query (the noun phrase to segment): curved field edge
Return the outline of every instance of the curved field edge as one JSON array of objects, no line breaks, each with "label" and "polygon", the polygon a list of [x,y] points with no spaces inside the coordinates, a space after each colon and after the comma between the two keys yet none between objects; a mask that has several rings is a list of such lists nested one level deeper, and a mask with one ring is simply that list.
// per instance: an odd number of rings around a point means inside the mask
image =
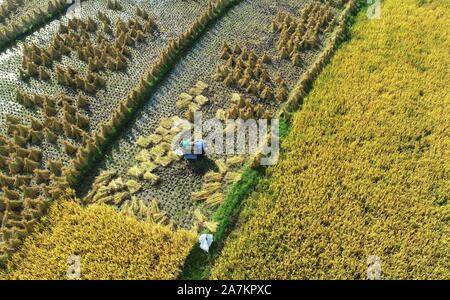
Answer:
[{"label": "curved field edge", "polygon": [[[243,169],[241,180],[231,186],[226,196],[224,201],[213,215],[212,220],[218,224],[218,228],[214,235],[214,242],[207,254],[198,247],[193,248],[187,259],[179,278],[183,280],[196,280],[209,278],[211,269],[223,248],[230,233],[234,230],[244,202],[254,191],[259,189],[260,181],[266,175],[266,169],[263,165],[253,169],[246,165]],[[338,25],[332,34],[325,49],[312,65],[299,80],[290,93],[288,101],[279,109],[280,124],[279,133],[281,142],[287,136],[290,130],[290,123],[291,113],[300,107],[313,82],[334,53],[340,46],[344,42],[349,38],[348,34],[348,29],[354,21],[353,17],[362,4],[357,0],[351,0],[347,4],[339,20]]]},{"label": "curved field edge", "polygon": [[236,229],[226,241],[225,246],[211,272],[211,279],[367,279],[368,258],[375,255],[381,259],[382,279],[450,279],[450,237],[448,196],[450,192],[449,130],[450,126],[449,78],[445,75],[450,66],[448,28],[450,6],[445,1],[431,1],[427,2],[388,0],[383,2],[381,20],[367,20],[366,11],[361,11],[351,32],[352,39],[340,49],[318,78],[301,111],[295,114],[292,127],[282,146],[284,156],[277,166],[269,168],[257,191],[246,201]]},{"label": "curved field edge", "polygon": [[32,279],[60,280],[66,279],[70,264],[67,259],[74,255],[79,257],[80,265],[80,279],[97,280],[152,279],[174,279],[179,272],[185,257],[196,240],[195,234],[185,230],[174,231],[170,228],[149,222],[141,222],[132,217],[117,213],[113,208],[106,205],[93,205],[86,208],[80,206],[79,201],[72,196],[57,202],[53,205],[32,239],[27,239],[20,251],[13,255],[7,266],[8,273],[0,274],[1,279],[25,280]]}]

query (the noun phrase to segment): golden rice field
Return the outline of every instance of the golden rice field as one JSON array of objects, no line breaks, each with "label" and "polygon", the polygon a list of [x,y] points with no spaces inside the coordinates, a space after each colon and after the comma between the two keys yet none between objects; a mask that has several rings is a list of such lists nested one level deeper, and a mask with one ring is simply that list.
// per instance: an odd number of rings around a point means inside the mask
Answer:
[{"label": "golden rice field", "polygon": [[56,202],[32,239],[27,239],[22,248],[9,262],[8,268],[11,272],[4,275],[5,279],[53,279],[58,280],[66,278],[68,267],[67,259],[72,255],[79,255],[82,270],[80,279],[90,280],[159,279],[171,279],[175,278],[183,264],[184,259],[196,241],[195,234],[184,230],[174,232],[169,228],[149,222],[140,222],[133,217],[118,214],[112,207],[104,205],[93,205],[86,208],[82,207],[73,199]]},{"label": "golden rice field", "polygon": [[340,49],[315,83],[301,110],[295,114],[292,129],[282,146],[284,154],[278,165],[271,167],[259,190],[248,199],[236,230],[231,235],[211,273],[212,279],[366,279],[368,257],[374,255],[380,257],[382,279],[450,279],[450,273],[450,75],[450,1],[385,0],[382,5],[382,16],[380,20],[368,20],[364,10],[360,13],[351,31],[351,40]]}]

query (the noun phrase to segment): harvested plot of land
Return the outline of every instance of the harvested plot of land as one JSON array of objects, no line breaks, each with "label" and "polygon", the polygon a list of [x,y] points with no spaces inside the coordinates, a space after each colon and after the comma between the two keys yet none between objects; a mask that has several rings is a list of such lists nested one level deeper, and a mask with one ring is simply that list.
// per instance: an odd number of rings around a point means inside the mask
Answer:
[{"label": "harvested plot of land", "polygon": [[256,193],[250,197],[240,218],[239,227],[227,242],[210,277],[218,279],[366,279],[370,256],[380,258],[382,279],[448,279],[450,275],[450,209],[448,204],[450,192],[450,122],[449,39],[450,7],[448,1],[407,1],[385,0],[382,7],[382,19],[369,21],[364,13],[360,14],[351,32],[351,41],[341,48],[317,80],[301,111],[295,114],[292,130],[283,144],[283,158],[277,166],[272,167]]},{"label": "harvested plot of land", "polygon": [[360,0],[78,0],[0,0],[0,278],[5,279],[364,279],[373,275],[385,279],[448,279],[450,275],[450,210],[448,206],[450,191],[450,83],[448,75],[450,59],[450,4],[442,0],[384,0],[379,18],[376,2],[366,11]]}]

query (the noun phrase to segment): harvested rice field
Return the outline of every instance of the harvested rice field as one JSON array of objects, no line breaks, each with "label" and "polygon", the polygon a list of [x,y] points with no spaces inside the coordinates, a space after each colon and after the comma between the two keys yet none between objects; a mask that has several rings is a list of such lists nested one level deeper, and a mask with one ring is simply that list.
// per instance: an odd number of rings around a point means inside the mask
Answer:
[{"label": "harvested rice field", "polygon": [[[271,209],[272,216],[263,212],[274,205],[290,210],[289,198],[275,197],[266,204],[265,193],[272,193],[274,186],[285,189],[279,178],[287,178],[292,185],[303,172],[297,165],[311,151],[292,154],[292,143],[309,143],[300,118],[325,126],[332,126],[328,117],[317,113],[302,117],[321,95],[317,90],[331,68],[349,71],[326,82],[328,93],[347,84],[355,99],[370,100],[373,94],[358,85],[364,76],[357,73],[361,64],[349,67],[359,54],[352,49],[352,43],[364,44],[366,37],[357,29],[370,21],[370,31],[396,39],[383,19],[367,20],[367,7],[356,0],[86,0],[77,1],[54,0],[38,1],[0,0],[0,279],[225,279],[294,279],[298,272],[315,279],[326,273],[332,279],[352,278],[332,263],[308,274],[297,264],[289,264],[296,271],[270,270],[267,277],[261,268],[271,268],[258,257],[253,265],[251,254],[239,246],[259,239],[260,229],[252,227],[252,216],[262,215],[257,223],[264,227],[277,219],[281,227],[290,226],[291,214],[284,210]],[[446,208],[446,194],[444,152],[438,152],[432,159],[443,167],[431,175],[427,186],[439,200],[440,207]],[[359,189],[381,189],[403,198],[409,191],[394,192],[377,181],[363,184],[349,172],[351,196]],[[439,48],[429,48],[431,37],[417,52],[411,51],[411,63],[425,65],[422,56]],[[447,6],[436,0],[419,6],[425,10],[431,6],[439,24]],[[282,236],[268,237],[273,247],[261,250],[263,257],[276,257]],[[316,223],[300,228],[292,227],[292,235],[307,236],[302,232],[319,230]],[[310,146],[320,152],[320,137],[313,134]],[[436,234],[420,236],[423,242],[438,243]],[[295,190],[297,199],[304,199],[307,195],[300,184]],[[324,105],[336,106],[335,100],[324,94]],[[446,84],[433,78],[431,87]],[[295,204],[299,211],[309,206],[300,202]],[[399,96],[406,109],[411,104]],[[367,252],[355,245],[361,256]],[[424,208],[424,214],[437,217]],[[403,278],[395,273],[386,277]],[[434,40],[443,37],[437,31]],[[242,272],[237,264],[251,273]],[[318,194],[322,189],[311,187]],[[439,71],[429,71],[434,77]],[[408,113],[396,113],[402,118]],[[241,261],[248,254],[249,261]],[[417,3],[408,8],[416,9]]]}]

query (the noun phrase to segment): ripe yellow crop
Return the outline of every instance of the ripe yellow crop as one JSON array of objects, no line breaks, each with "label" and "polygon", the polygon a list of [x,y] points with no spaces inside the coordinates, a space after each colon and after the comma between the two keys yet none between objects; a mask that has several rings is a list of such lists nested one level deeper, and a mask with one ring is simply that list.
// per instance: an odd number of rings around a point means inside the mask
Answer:
[{"label": "ripe yellow crop", "polygon": [[11,279],[66,279],[67,270],[70,266],[67,261],[70,256],[75,255],[79,257],[81,265],[80,271],[81,279],[173,279],[177,277],[179,270],[195,241],[195,235],[185,230],[173,231],[167,227],[148,222],[140,222],[135,219],[116,212],[113,208],[103,205],[93,205],[86,208],[81,207],[76,201],[57,201],[51,208],[49,215],[45,216],[40,229],[34,234],[28,237],[20,251],[13,255],[8,264],[9,273],[4,274],[0,277]]},{"label": "ripe yellow crop", "polygon": [[450,278],[450,120],[450,51],[450,3],[446,1],[387,0],[382,2],[382,15],[380,20],[368,20],[365,11],[360,13],[351,32],[352,40],[341,48],[317,80],[301,111],[295,114],[292,131],[283,144],[284,155],[279,164],[270,168],[258,191],[250,197],[241,216],[238,228],[228,240],[210,275],[215,279],[367,279],[368,259],[372,255],[380,257],[382,279],[446,279]]}]

